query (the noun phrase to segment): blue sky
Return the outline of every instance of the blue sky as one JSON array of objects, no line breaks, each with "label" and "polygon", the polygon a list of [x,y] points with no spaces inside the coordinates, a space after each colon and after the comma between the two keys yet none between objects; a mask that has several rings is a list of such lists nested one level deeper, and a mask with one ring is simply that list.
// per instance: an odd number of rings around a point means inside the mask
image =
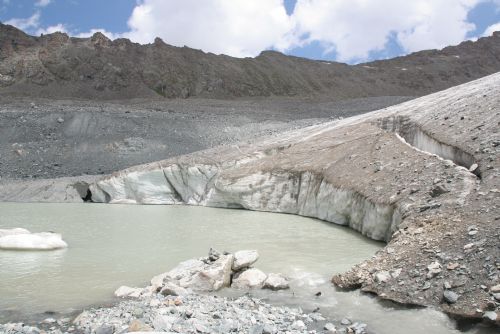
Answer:
[{"label": "blue sky", "polygon": [[374,0],[370,1],[356,0],[236,0],[219,1],[208,0],[0,0],[0,21],[15,25],[31,34],[49,33],[59,29],[73,36],[87,36],[99,29],[111,38],[126,37],[141,43],[151,42],[156,35],[162,37],[166,43],[181,46],[185,45],[209,52],[228,54],[234,56],[254,56],[264,49],[278,50],[287,54],[316,59],[343,61],[353,63],[393,57],[428,48],[438,48],[483,36],[486,31],[500,30],[500,0]]}]

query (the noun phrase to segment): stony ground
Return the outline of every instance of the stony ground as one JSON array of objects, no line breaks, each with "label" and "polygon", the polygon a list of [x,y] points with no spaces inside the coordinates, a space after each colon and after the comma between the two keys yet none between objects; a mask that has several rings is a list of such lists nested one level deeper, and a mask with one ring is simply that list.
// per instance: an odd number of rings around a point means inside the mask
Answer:
[{"label": "stony ground", "polygon": [[66,100],[15,99],[1,98],[0,103],[0,178],[6,179],[45,178],[105,174],[134,165],[155,161],[220,145],[238,142],[251,142],[262,136],[267,136],[333,119],[342,118],[389,106],[410,99],[406,97],[379,97],[337,101],[310,101],[306,99],[292,99],[214,100],[193,99],[181,100],[136,100],[109,102],[102,102]]},{"label": "stony ground", "polygon": [[319,313],[306,313],[297,308],[279,307],[270,305],[258,299],[245,296],[234,299],[205,295],[194,294],[182,297],[164,296],[159,294],[139,300],[127,300],[109,308],[95,308],[84,311],[74,319],[66,318],[56,320],[52,318],[47,318],[35,327],[18,323],[0,325],[0,334],[36,334],[43,332],[52,334],[67,333],[86,333],[105,334],[149,331],[175,333],[244,333],[261,334],[284,333],[336,333],[367,333],[366,325],[361,323],[352,323],[349,319],[335,320],[326,319]]}]

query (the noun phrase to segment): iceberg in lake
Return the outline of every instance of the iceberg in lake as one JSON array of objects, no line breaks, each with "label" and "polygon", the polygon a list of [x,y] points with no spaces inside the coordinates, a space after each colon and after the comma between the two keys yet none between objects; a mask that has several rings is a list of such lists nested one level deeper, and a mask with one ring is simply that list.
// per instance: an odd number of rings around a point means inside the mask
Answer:
[{"label": "iceberg in lake", "polygon": [[26,229],[18,228],[13,229],[0,229],[0,249],[17,250],[51,250],[65,248],[68,246],[66,242],[62,240],[62,236],[59,234],[50,232],[32,233]]}]

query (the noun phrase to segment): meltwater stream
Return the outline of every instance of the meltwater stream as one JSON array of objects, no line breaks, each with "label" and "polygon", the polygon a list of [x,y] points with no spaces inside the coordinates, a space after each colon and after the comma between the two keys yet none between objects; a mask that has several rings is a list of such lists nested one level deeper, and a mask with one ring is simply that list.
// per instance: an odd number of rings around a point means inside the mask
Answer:
[{"label": "meltwater stream", "polygon": [[[0,228],[24,227],[33,232],[50,231],[60,232],[70,248],[64,250],[44,252],[0,251],[0,323],[38,318],[45,311],[69,313],[91,305],[108,304],[113,301],[113,291],[121,285],[144,287],[152,276],[167,271],[181,261],[205,255],[210,247],[223,250],[257,249],[261,255],[256,267],[266,272],[281,272],[293,278],[292,291],[283,293],[259,292],[258,296],[275,303],[299,305],[306,309],[320,307],[323,314],[335,318],[346,316],[367,323],[370,329],[377,333],[454,333],[454,323],[441,313],[427,309],[399,309],[394,306],[383,306],[375,298],[356,292],[337,292],[328,281],[332,274],[341,272],[373,255],[383,244],[371,241],[348,229],[317,220],[297,216],[246,211],[180,206],[138,206],[83,204],[34,204],[0,203]],[[313,297],[316,291],[323,291],[320,298]],[[480,329],[472,329],[475,334]]]}]

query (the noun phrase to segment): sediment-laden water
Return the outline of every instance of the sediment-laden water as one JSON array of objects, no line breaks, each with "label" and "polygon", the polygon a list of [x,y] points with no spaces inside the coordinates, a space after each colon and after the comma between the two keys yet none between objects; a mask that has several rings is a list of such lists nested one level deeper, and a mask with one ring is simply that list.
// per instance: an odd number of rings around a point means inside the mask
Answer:
[{"label": "sediment-laden water", "polygon": [[[184,206],[141,206],[78,204],[26,204],[0,203],[0,228],[24,227],[33,232],[50,231],[60,232],[70,248],[64,250],[41,252],[0,251],[0,322],[28,319],[47,311],[68,313],[90,305],[113,302],[113,291],[121,285],[144,286],[152,276],[167,271],[181,261],[205,255],[210,247],[222,250],[235,251],[243,249],[257,249],[261,255],[256,267],[266,272],[280,272],[292,277],[292,292],[273,293],[258,291],[257,296],[279,304],[294,304],[309,308],[321,307],[323,313],[336,317],[347,316],[367,323],[371,329],[381,333],[402,331],[406,333],[453,333],[454,323],[438,311],[398,309],[392,305],[384,306],[375,299],[357,292],[338,292],[327,282],[332,274],[344,271],[353,265],[373,255],[383,244],[372,241],[351,230],[313,219],[290,215]],[[322,292],[320,299],[313,295],[318,291]],[[231,290],[222,294],[233,294]]]}]

